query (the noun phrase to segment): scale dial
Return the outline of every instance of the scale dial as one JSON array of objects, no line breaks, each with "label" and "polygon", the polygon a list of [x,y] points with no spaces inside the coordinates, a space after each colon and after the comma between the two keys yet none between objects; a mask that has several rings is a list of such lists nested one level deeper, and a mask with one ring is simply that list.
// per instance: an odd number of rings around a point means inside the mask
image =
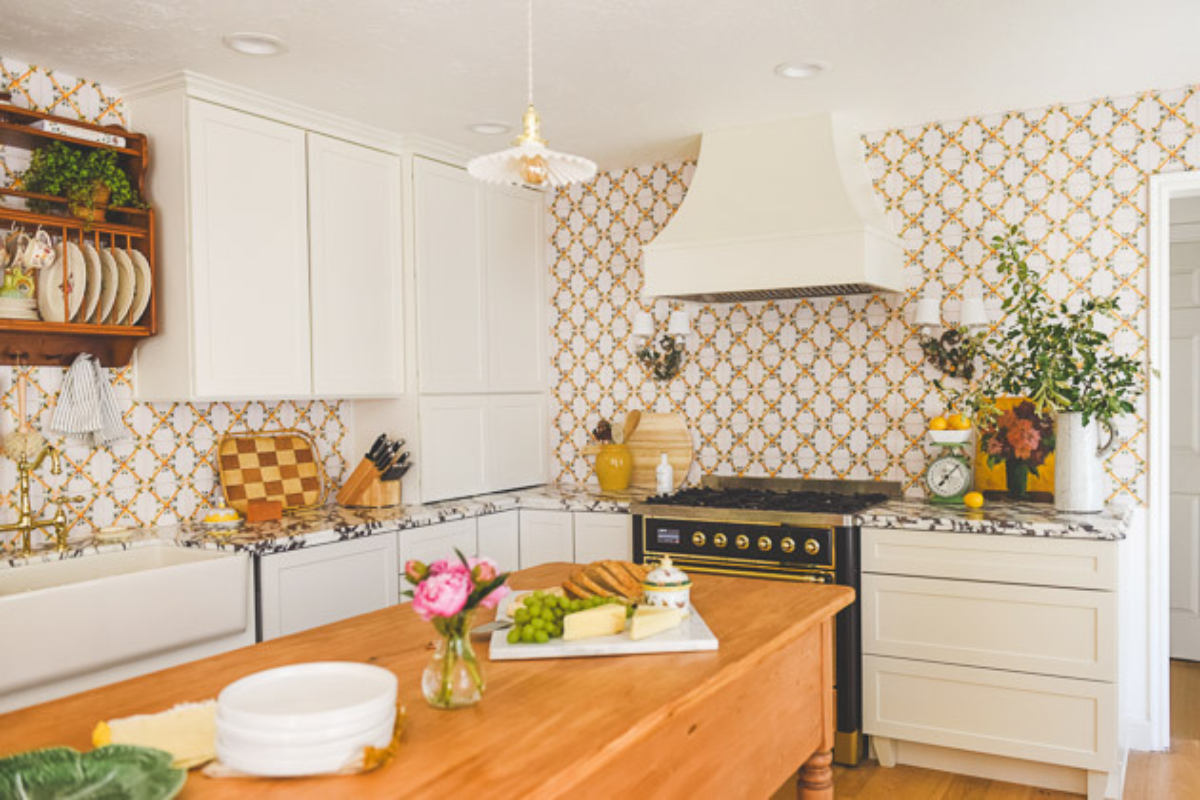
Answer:
[{"label": "scale dial", "polygon": [[939,457],[930,463],[926,471],[925,482],[930,493],[936,497],[948,499],[960,497],[968,491],[972,480],[970,464],[961,456],[948,454]]}]

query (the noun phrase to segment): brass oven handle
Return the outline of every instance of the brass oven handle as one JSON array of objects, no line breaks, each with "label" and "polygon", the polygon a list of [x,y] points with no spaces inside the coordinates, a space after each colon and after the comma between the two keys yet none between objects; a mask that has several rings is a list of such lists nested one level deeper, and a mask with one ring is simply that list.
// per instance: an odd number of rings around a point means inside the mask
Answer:
[{"label": "brass oven handle", "polygon": [[772,540],[766,536],[760,536],[757,542],[759,549],[764,552],[770,551],[773,545]]},{"label": "brass oven handle", "polygon": [[738,535],[735,540],[736,544],[738,548],[744,550],[749,548],[750,544],[749,538],[745,535]]},{"label": "brass oven handle", "polygon": [[725,534],[721,533],[716,533],[713,538],[713,544],[718,548],[724,548],[727,544],[727,538]]},{"label": "brass oven handle", "polygon": [[706,537],[704,533],[698,531],[693,534],[692,538],[692,542],[694,546],[700,547],[704,546],[706,541]]},{"label": "brass oven handle", "polygon": [[806,553],[810,555],[817,555],[820,551],[820,544],[815,538],[810,538],[805,541],[804,548]]}]

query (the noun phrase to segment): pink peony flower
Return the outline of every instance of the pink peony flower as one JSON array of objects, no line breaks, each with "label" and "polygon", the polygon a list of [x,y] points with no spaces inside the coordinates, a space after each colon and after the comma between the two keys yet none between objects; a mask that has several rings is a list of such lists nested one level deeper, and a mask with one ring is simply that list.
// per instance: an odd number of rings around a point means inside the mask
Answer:
[{"label": "pink peony flower", "polygon": [[440,559],[431,563],[429,567],[429,574],[436,575],[450,573],[455,573],[464,575],[469,578],[470,571],[457,557],[452,559]]},{"label": "pink peony flower", "polygon": [[479,603],[483,608],[494,609],[503,598],[509,594],[511,590],[506,583],[497,587],[479,601]]},{"label": "pink peony flower", "polygon": [[420,561],[410,560],[404,564],[404,573],[406,578],[413,584],[419,583],[429,572],[429,568]]},{"label": "pink peony flower", "polygon": [[485,583],[494,579],[499,573],[497,564],[493,559],[485,557],[479,558],[469,558],[468,562],[472,569],[472,576],[476,583]]},{"label": "pink peony flower", "polygon": [[452,617],[462,611],[474,587],[470,579],[469,573],[459,564],[460,569],[456,570],[448,569],[441,572],[433,572],[433,566],[443,562],[436,562],[431,567],[432,574],[419,584],[415,590],[412,603],[413,608],[423,620],[429,621],[436,617]]}]

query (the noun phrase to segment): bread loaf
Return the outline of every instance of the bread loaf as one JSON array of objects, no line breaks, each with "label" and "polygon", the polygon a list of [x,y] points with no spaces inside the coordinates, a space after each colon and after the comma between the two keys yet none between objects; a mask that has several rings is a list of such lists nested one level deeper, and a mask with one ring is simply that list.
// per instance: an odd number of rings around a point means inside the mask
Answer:
[{"label": "bread loaf", "polygon": [[617,597],[629,600],[636,600],[642,598],[642,583],[648,571],[648,567],[624,561],[606,560],[591,563],[576,570],[563,584],[563,588],[568,595],[574,598],[583,599],[594,597]]}]

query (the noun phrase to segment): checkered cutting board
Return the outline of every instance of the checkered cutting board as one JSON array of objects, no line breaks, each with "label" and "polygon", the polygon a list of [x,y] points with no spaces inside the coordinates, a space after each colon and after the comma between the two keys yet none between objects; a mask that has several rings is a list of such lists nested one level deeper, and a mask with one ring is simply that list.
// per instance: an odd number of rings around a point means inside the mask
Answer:
[{"label": "checkered cutting board", "polygon": [[226,435],[217,447],[220,478],[227,504],[245,515],[249,502],[257,500],[280,500],[285,510],[319,505],[324,496],[322,472],[313,442],[305,435],[295,432]]}]

